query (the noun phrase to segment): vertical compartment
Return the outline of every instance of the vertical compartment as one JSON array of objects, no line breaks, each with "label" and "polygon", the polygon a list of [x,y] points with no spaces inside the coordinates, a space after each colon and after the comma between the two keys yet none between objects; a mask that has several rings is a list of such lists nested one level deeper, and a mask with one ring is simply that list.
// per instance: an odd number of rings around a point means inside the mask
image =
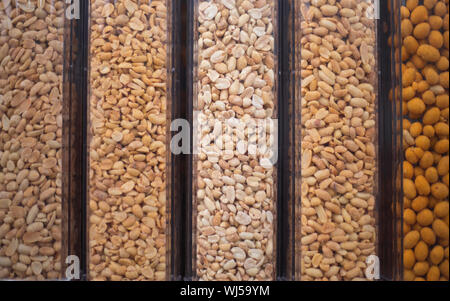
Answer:
[{"label": "vertical compartment", "polygon": [[300,185],[296,192],[301,195],[296,201],[296,253],[297,265],[296,278],[300,280],[364,280],[373,279],[369,264],[376,263],[378,253],[379,165],[379,107],[377,22],[375,18],[374,1],[333,1],[317,0],[313,1],[299,1],[297,10],[300,28],[296,38],[296,49],[301,59],[298,68],[299,79],[294,82],[300,87],[296,115],[301,124],[300,143],[296,157],[300,162]]},{"label": "vertical compartment", "polygon": [[301,186],[299,185],[300,177],[296,176],[300,172],[299,162],[296,158],[297,153],[296,149],[300,147],[299,142],[300,142],[299,135],[301,131],[300,118],[297,118],[296,110],[299,105],[298,99],[299,85],[295,83],[299,77],[297,65],[300,63],[299,56],[300,50],[295,47],[297,41],[296,36],[298,33],[299,23],[297,18],[299,3],[298,1],[280,1],[279,13],[283,16],[279,18],[280,50],[283,54],[279,56],[280,71],[279,98],[284,100],[279,107],[279,153],[278,186],[278,229],[277,233],[278,239],[277,266],[277,280],[281,281],[286,280],[295,280],[296,263],[295,256],[296,239],[295,226],[297,197],[296,188]]},{"label": "vertical compartment", "polygon": [[67,105],[68,98],[63,97],[63,75],[67,70],[64,63],[65,33],[65,2],[57,0],[32,0],[30,1],[1,1],[0,6],[0,176],[0,279],[50,280],[63,277],[62,266],[67,250],[67,200],[63,194],[63,188],[67,183],[62,175],[67,153],[71,149],[63,142],[63,110]]},{"label": "vertical compartment", "polygon": [[399,37],[400,27],[399,20],[401,3],[397,1],[380,2],[380,17],[378,41],[379,61],[380,79],[379,110],[380,114],[379,129],[379,149],[380,171],[379,176],[380,180],[379,191],[380,197],[379,208],[380,212],[379,231],[379,251],[380,279],[394,281],[401,279],[402,251],[401,245],[402,227],[402,211],[401,190],[402,178],[401,143],[402,123],[400,103],[401,91],[400,68],[401,60],[400,56],[401,48]]},{"label": "vertical compartment", "polygon": [[403,129],[402,149],[403,171],[403,279],[407,281],[419,280],[438,281],[448,281],[449,206],[448,202],[449,182],[449,128],[448,124],[449,96],[449,24],[448,1],[402,1],[401,13],[401,34],[399,38],[401,45],[402,101]]},{"label": "vertical compartment", "polygon": [[170,159],[169,134],[171,94],[171,1],[129,0],[110,1],[106,0],[92,0],[90,4],[89,20],[90,24],[89,46],[90,50],[89,64],[88,133],[88,221],[88,279],[93,280],[166,280],[170,275],[169,261],[170,227],[167,223],[170,213],[170,203],[167,198],[167,192],[170,188]]},{"label": "vertical compartment", "polygon": [[193,253],[192,257],[193,277],[200,280],[275,280],[276,251],[277,153],[277,117],[278,99],[277,94],[278,60],[277,37],[278,3],[273,0],[200,0],[193,2],[193,12],[191,18],[193,29],[193,88],[193,180],[192,193]]}]

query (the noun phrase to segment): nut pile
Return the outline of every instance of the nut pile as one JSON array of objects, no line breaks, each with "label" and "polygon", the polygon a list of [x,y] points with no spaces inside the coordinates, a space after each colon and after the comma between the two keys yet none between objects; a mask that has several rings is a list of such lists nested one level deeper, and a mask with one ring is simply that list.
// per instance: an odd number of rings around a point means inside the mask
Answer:
[{"label": "nut pile", "polygon": [[0,1],[0,278],[33,280],[56,279],[60,277],[61,263],[61,185],[62,149],[61,145],[62,125],[62,92],[64,1],[30,1],[28,6],[25,1]]},{"label": "nut pile", "polygon": [[376,252],[376,219],[375,214],[377,158],[376,71],[376,50],[375,21],[369,17],[372,1],[354,0],[312,0],[303,2],[300,9],[303,17],[301,25],[301,116],[302,130],[301,153],[301,242],[301,280],[365,280],[366,258]]},{"label": "nut pile", "polygon": [[166,280],[166,157],[167,55],[167,9],[165,0],[142,1],[134,0],[95,0],[91,2],[90,71],[90,123],[89,224],[89,279],[94,280]]},{"label": "nut pile", "polygon": [[[274,187],[275,169],[269,162],[270,152],[266,150],[272,146],[274,138],[271,130],[267,129],[267,143],[256,150],[250,148],[239,149],[240,142],[246,145],[254,139],[251,125],[263,120],[272,118],[276,105],[274,92],[275,76],[274,47],[275,43],[274,28],[275,0],[203,0],[198,3],[197,35],[198,61],[196,73],[198,78],[196,83],[197,101],[195,109],[199,111],[199,134],[196,138],[202,147],[195,159],[196,227],[196,270],[199,280],[274,280],[274,214],[275,198]],[[214,144],[214,137],[221,136],[223,137]],[[232,128],[231,132],[226,131],[227,125]]]},{"label": "nut pile", "polygon": [[404,209],[403,216],[404,246],[403,263],[405,280],[449,281],[449,204],[448,200],[449,190],[449,42],[449,24],[448,1],[428,0],[408,0],[401,9],[402,22],[401,27],[403,44],[402,49],[403,119],[403,138],[404,154],[403,171]]}]

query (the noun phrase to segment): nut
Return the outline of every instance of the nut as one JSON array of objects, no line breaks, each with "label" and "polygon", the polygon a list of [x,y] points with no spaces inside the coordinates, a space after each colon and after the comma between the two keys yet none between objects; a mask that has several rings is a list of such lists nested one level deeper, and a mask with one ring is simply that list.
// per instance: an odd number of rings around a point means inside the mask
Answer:
[{"label": "nut", "polygon": [[[274,133],[268,131],[268,143],[260,148],[251,145],[251,124],[273,117],[275,102],[274,34],[275,0],[210,0],[199,0],[198,5],[197,31],[198,61],[195,71],[197,75],[195,110],[199,110],[198,135],[199,152],[195,159],[196,197],[195,201],[196,241],[197,276],[202,280],[229,280],[234,281],[273,280],[275,258],[273,253],[274,233],[274,169],[269,159],[269,150]],[[220,136],[224,139],[214,139]]]},{"label": "nut", "polygon": [[[448,35],[448,11],[444,0],[429,0],[418,6],[418,1],[407,1],[407,5],[401,9],[407,14],[402,14],[403,45],[407,51],[402,56],[403,64],[402,68],[403,82],[403,94],[404,172],[404,221],[403,225],[404,245],[404,279],[409,280],[448,281],[448,263],[441,255],[444,248],[448,247],[448,190],[448,140],[448,85],[446,81],[449,55],[448,44],[444,43],[445,36]],[[414,30],[410,32],[408,24],[415,24]],[[443,14],[447,20],[447,26],[443,22]]]},{"label": "nut", "polygon": [[[61,230],[62,214],[61,210],[62,194],[62,134],[63,76],[64,14],[65,2],[61,0],[32,0],[30,1],[3,1],[0,6],[0,165],[0,278],[34,280],[56,279],[61,277],[61,239],[63,234]],[[40,249],[46,250],[47,257],[43,260],[35,256]],[[38,264],[45,264],[45,268],[35,269]]]},{"label": "nut", "polygon": [[133,0],[91,0],[90,75],[90,126],[89,222],[89,279],[94,280],[166,280],[166,151],[167,61],[167,35],[168,11],[164,0],[143,1]]},{"label": "nut", "polygon": [[363,280],[367,257],[375,253],[376,240],[375,225],[375,191],[377,166],[376,145],[376,75],[376,23],[366,17],[371,5],[370,1],[324,1],[301,1],[302,20],[301,25],[301,120],[302,124],[301,137],[301,185],[302,205],[299,220],[301,238],[298,243],[301,249],[301,280]]}]

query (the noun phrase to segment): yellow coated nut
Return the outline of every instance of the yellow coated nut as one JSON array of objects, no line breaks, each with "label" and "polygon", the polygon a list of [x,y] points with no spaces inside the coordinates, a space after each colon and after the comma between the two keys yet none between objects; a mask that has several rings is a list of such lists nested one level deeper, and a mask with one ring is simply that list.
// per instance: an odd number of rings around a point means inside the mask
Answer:
[{"label": "yellow coated nut", "polygon": [[410,225],[409,225],[404,222],[403,223],[403,231],[404,233],[408,233],[412,230]]},{"label": "yellow coated nut", "polygon": [[434,247],[433,248],[430,253],[430,258],[431,262],[435,265],[438,265],[444,258],[444,249],[442,246],[438,245]]},{"label": "yellow coated nut", "polygon": [[[435,5],[434,10],[434,14],[442,17],[443,16],[447,14],[448,12],[446,4],[443,2],[439,2]],[[448,2],[447,3],[448,5]]]},{"label": "yellow coated nut", "polygon": [[405,196],[411,200],[415,198],[417,196],[417,192],[416,187],[414,183],[411,179],[405,179],[403,180],[403,184],[404,192]]},{"label": "yellow coated nut", "polygon": [[402,126],[403,124],[403,129],[408,130],[409,130],[410,126],[411,126],[411,122],[407,119],[403,119]]},{"label": "yellow coated nut", "polygon": [[415,275],[413,271],[411,270],[405,270],[404,273],[404,280],[407,281],[414,281],[415,277]]},{"label": "yellow coated nut", "polygon": [[422,132],[423,128],[421,123],[420,122],[416,122],[412,124],[411,125],[409,129],[410,133],[413,137],[415,137],[419,136]]},{"label": "yellow coated nut", "polygon": [[405,157],[411,164],[415,164],[419,162],[420,159],[414,150],[414,148],[410,147],[405,152]]},{"label": "yellow coated nut", "polygon": [[423,59],[428,62],[437,62],[440,58],[440,54],[439,50],[432,46],[427,44],[424,44],[420,45],[417,51],[417,54]]},{"label": "yellow coated nut", "polygon": [[428,40],[429,44],[438,49],[442,47],[444,42],[444,40],[443,36],[439,31],[435,30],[434,30],[430,32],[428,36]]},{"label": "yellow coated nut", "polygon": [[[408,20],[410,19],[406,19],[402,21],[402,37],[406,37],[412,34],[412,32],[414,28],[411,22],[411,21]],[[405,50],[406,52],[406,49]]]},{"label": "yellow coated nut", "polygon": [[436,168],[434,167],[430,167],[426,169],[425,174],[425,178],[426,178],[428,182],[432,184],[437,182],[439,180],[439,176]]},{"label": "yellow coated nut", "polygon": [[414,230],[410,232],[406,234],[406,235],[404,238],[404,248],[407,249],[413,249],[417,244],[420,238],[420,233],[416,230]]},{"label": "yellow coated nut", "polygon": [[416,146],[425,151],[427,151],[430,147],[431,142],[429,138],[427,136],[423,135],[419,136],[415,139]]},{"label": "yellow coated nut", "polygon": [[404,268],[408,269],[412,269],[413,268],[416,261],[414,253],[414,251],[410,249],[405,249],[407,250],[404,250],[403,260]]},{"label": "yellow coated nut", "polygon": [[426,169],[432,166],[434,162],[434,158],[432,153],[428,151],[426,151],[420,160],[420,162],[419,164],[421,168]]},{"label": "yellow coated nut", "polygon": [[[418,48],[419,48],[419,44],[414,36],[408,36],[404,38],[403,44],[409,54],[415,54]],[[413,30],[416,31],[416,30],[417,29]]]},{"label": "yellow coated nut", "polygon": [[407,101],[403,101],[402,104],[403,115],[408,115]]},{"label": "yellow coated nut", "polygon": [[439,74],[439,82],[441,86],[447,89],[449,88],[449,72],[443,72]]},{"label": "yellow coated nut", "polygon": [[432,266],[428,271],[426,278],[427,281],[439,281],[440,277],[440,269],[436,266]]},{"label": "yellow coated nut", "polygon": [[[421,40],[427,38],[430,32],[431,28],[429,24],[425,22],[419,24],[417,24],[414,29],[413,32],[414,37],[417,39]],[[433,45],[434,47],[439,48],[441,47],[437,47]]]},{"label": "yellow coated nut", "polygon": [[407,224],[412,225],[414,225],[416,222],[416,215],[414,211],[410,209],[405,209],[403,215],[404,220]]},{"label": "yellow coated nut", "polygon": [[404,87],[409,86],[415,81],[416,75],[416,70],[413,68],[407,68],[403,73],[402,78],[402,82]]},{"label": "yellow coated nut", "polygon": [[429,17],[429,23],[431,27],[432,30],[440,30],[443,25],[443,19],[441,17],[432,15],[434,16],[432,16]]},{"label": "yellow coated nut", "polygon": [[418,24],[427,20],[428,18],[428,12],[425,6],[418,6],[414,8],[411,13],[410,19],[413,24]]},{"label": "yellow coated nut", "polygon": [[426,275],[429,269],[429,263],[427,262],[416,262],[416,263],[414,266],[413,270],[416,276],[422,276]]},{"label": "yellow coated nut", "polygon": [[441,158],[438,164],[437,169],[438,173],[440,176],[444,176],[449,173],[449,156],[445,156]]},{"label": "yellow coated nut", "polygon": [[[418,81],[420,82],[414,83],[413,82],[413,87],[415,83],[416,84],[415,87],[418,93],[422,93],[429,89],[430,87],[430,86],[426,81],[422,80]],[[418,74],[420,74],[419,72]]]},{"label": "yellow coated nut", "polygon": [[410,10],[407,7],[403,6],[401,8],[401,15],[402,19],[407,18],[409,18],[410,14]]},{"label": "yellow coated nut", "polygon": [[407,51],[404,45],[403,47],[402,45],[401,52],[402,61],[405,61],[409,59],[410,58],[410,54]]},{"label": "yellow coated nut", "polygon": [[428,137],[430,138],[434,136],[435,134],[435,130],[433,126],[431,125],[425,125],[423,129],[423,134]]},{"label": "yellow coated nut", "polygon": [[436,183],[431,185],[431,194],[438,200],[442,200],[448,197],[448,193],[449,193],[448,187],[444,184],[440,183]]},{"label": "yellow coated nut", "polygon": [[[411,204],[413,202],[409,199],[405,197],[404,196],[403,201],[404,209],[411,208]],[[405,231],[408,232],[410,231]]]},{"label": "yellow coated nut", "polygon": [[434,129],[435,127],[435,131],[438,136],[449,136],[449,125],[445,123],[441,122],[435,124]]},{"label": "yellow coated nut", "polygon": [[428,226],[432,224],[433,222],[434,217],[433,212],[429,209],[424,209],[418,213],[416,218],[419,225],[420,224],[422,226]]},{"label": "yellow coated nut", "polygon": [[443,175],[442,182],[446,185],[447,185],[448,188],[449,184],[449,174],[447,173],[444,177]]},{"label": "yellow coated nut", "polygon": [[420,235],[421,239],[425,242],[430,246],[434,245],[436,242],[436,236],[432,229],[428,227],[425,227],[420,230]]},{"label": "yellow coated nut", "polygon": [[404,101],[407,101],[411,99],[415,96],[416,93],[414,89],[410,86],[411,87],[404,88],[402,92],[402,96]]},{"label": "yellow coated nut", "polygon": [[439,83],[440,79],[440,77],[438,73],[431,67],[427,67],[425,68],[424,68],[423,72],[426,79],[427,83],[433,86]]},{"label": "yellow coated nut", "polygon": [[441,56],[441,57],[437,63],[436,62],[436,66],[440,71],[444,71],[449,69],[449,60],[445,56]]},{"label": "yellow coated nut", "polygon": [[422,241],[419,241],[414,249],[414,251],[415,257],[417,261],[425,261],[428,256],[428,247],[426,243]]},{"label": "yellow coated nut", "polygon": [[436,102],[436,98],[433,92],[429,90],[423,93],[422,98],[425,104],[430,105],[434,104]]},{"label": "yellow coated nut", "polygon": [[409,11],[413,11],[418,5],[419,4],[419,0],[407,0],[406,3],[406,7],[407,7]]},{"label": "yellow coated nut", "polygon": [[447,279],[448,281],[449,275],[449,260],[447,259],[443,261],[439,266],[440,271],[442,275],[444,275]]},{"label": "yellow coated nut", "polygon": [[411,208],[416,212],[419,212],[427,207],[429,202],[428,198],[423,196],[418,196],[413,200],[411,204]]},{"label": "yellow coated nut", "polygon": [[433,223],[432,227],[436,235],[440,238],[448,240],[449,236],[449,228],[447,224],[443,221],[440,219],[435,219]]},{"label": "yellow coated nut", "polygon": [[437,217],[442,218],[446,217],[449,213],[449,205],[448,201],[442,201],[435,205],[434,212]]},{"label": "yellow coated nut", "polygon": [[408,100],[407,107],[409,112],[415,114],[415,115],[419,115],[423,113],[425,111],[426,107],[424,103],[421,99],[416,97],[409,101]]},{"label": "yellow coated nut", "polygon": [[422,175],[420,175],[416,177],[415,182],[416,190],[419,195],[421,195],[426,196],[430,194],[431,188],[425,177]]},{"label": "yellow coated nut", "polygon": [[434,7],[437,2],[437,0],[424,0],[423,3],[426,8],[430,10]]},{"label": "yellow coated nut", "polygon": [[440,112],[439,108],[435,107],[433,107],[428,110],[425,113],[423,117],[423,123],[427,125],[433,125],[439,121],[440,117]]},{"label": "yellow coated nut", "polygon": [[436,104],[440,109],[444,109],[449,107],[449,95],[447,94],[441,94],[443,95],[438,95],[436,98]]},{"label": "yellow coated nut", "polygon": [[435,144],[434,149],[437,153],[442,154],[447,153],[449,150],[449,139],[441,139]]},{"label": "yellow coated nut", "polygon": [[[413,64],[415,68],[419,69],[423,69],[426,65],[426,62],[417,55],[415,54],[413,54],[410,59],[410,60]],[[421,87],[421,88],[416,87],[417,91],[420,92],[425,90],[429,88],[428,87],[425,89]]]},{"label": "yellow coated nut", "polygon": [[414,174],[414,169],[411,163],[407,162],[409,161],[404,161],[403,164],[403,175],[405,178],[412,179],[412,178]]},{"label": "yellow coated nut", "polygon": [[[413,26],[410,20],[408,19],[404,19],[401,23],[401,27],[402,37],[410,36],[412,34],[413,30]],[[406,52],[406,49],[405,50]]]}]

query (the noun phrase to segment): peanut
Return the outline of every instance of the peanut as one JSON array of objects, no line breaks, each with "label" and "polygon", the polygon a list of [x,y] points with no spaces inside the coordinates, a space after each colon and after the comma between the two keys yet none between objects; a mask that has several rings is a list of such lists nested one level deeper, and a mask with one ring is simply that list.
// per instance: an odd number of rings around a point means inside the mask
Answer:
[{"label": "peanut", "polygon": [[[376,141],[376,109],[377,103],[375,79],[376,75],[375,49],[376,45],[374,22],[365,17],[365,13],[373,3],[369,1],[301,1],[302,20],[301,25],[301,114],[302,118],[301,145],[302,175],[301,192],[301,260],[302,280],[364,280],[365,259],[375,253],[376,238],[375,231],[376,219],[374,213],[375,204],[374,187],[377,170]],[[422,100],[418,99],[411,103],[411,109],[419,111],[426,109]],[[402,80],[412,83],[417,75],[412,68]],[[334,260],[331,264],[321,264],[314,266],[320,256]],[[403,28],[403,34],[408,35],[413,32],[413,25],[409,22],[410,29]],[[416,46],[412,40],[407,50],[412,52]],[[412,182],[412,189],[416,195],[415,186]],[[414,213],[407,218],[414,219]],[[332,268],[335,273],[329,273]],[[355,35],[356,30],[361,34]]]},{"label": "peanut", "polygon": [[[61,253],[62,223],[62,153],[63,59],[65,2],[61,0],[30,0],[25,6],[25,1],[1,1],[0,6],[0,168],[0,278],[35,280],[56,279],[61,278],[62,257]],[[45,265],[44,269],[35,268],[38,264]],[[42,250],[41,256],[37,256],[38,250]]]},{"label": "peanut", "polygon": [[89,221],[89,280],[166,280],[166,139],[167,81],[167,37],[168,9],[164,0],[143,1],[131,0],[91,0],[90,71],[90,94]]},{"label": "peanut", "polygon": [[[252,124],[272,117],[276,106],[274,86],[276,73],[274,62],[275,56],[275,0],[200,0],[195,21],[198,38],[195,42],[198,48],[197,65],[194,70],[196,75],[196,90],[194,108],[199,111],[198,135],[194,137],[201,145],[194,159],[195,195],[194,201],[196,229],[195,239],[196,247],[196,276],[202,280],[229,280],[234,281],[273,280],[275,260],[274,243],[275,168],[267,162],[268,151],[262,150],[255,153],[250,147],[240,149],[240,142],[253,140],[251,133],[244,130]],[[225,139],[216,142],[212,137],[220,137]],[[269,139],[274,138],[273,133],[267,132]]]}]

